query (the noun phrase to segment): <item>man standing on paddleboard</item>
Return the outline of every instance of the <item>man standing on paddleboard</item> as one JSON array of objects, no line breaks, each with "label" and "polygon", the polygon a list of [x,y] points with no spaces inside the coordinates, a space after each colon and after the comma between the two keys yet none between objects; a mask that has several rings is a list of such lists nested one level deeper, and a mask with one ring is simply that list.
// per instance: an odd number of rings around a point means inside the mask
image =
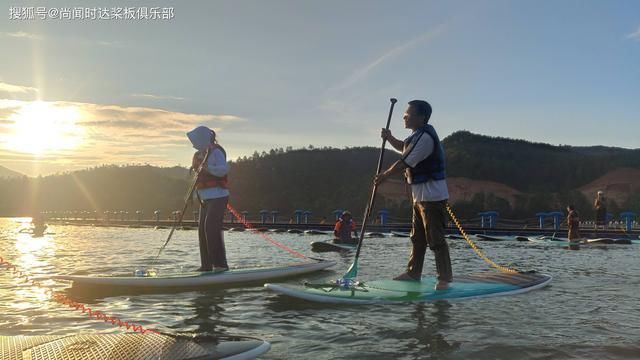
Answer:
[{"label": "man standing on paddleboard", "polygon": [[446,209],[449,196],[446,179],[445,166],[445,154],[435,129],[428,123],[433,109],[428,102],[421,100],[414,100],[409,102],[403,118],[406,128],[412,130],[412,134],[403,141],[394,137],[389,129],[382,129],[381,136],[385,139],[398,151],[402,152],[402,158],[393,164],[385,171],[376,176],[375,183],[380,184],[390,177],[404,171],[407,182],[411,185],[412,195],[412,230],[411,234],[412,248],[406,272],[393,279],[397,280],[420,281],[427,245],[434,253],[435,257],[438,281],[435,286],[435,290],[443,290],[448,288],[452,278],[452,271],[448,245],[445,239]]}]

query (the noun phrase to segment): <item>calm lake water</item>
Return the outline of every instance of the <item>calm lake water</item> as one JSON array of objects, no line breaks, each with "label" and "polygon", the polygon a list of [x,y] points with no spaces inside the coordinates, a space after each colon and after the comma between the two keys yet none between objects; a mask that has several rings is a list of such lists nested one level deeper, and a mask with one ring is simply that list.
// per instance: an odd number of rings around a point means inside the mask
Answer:
[{"label": "calm lake water", "polygon": [[[355,306],[313,304],[273,294],[258,284],[246,287],[161,294],[69,294],[77,300],[112,315],[172,334],[235,334],[259,337],[270,342],[273,348],[262,359],[636,359],[640,358],[640,245],[614,245],[570,251],[554,246],[515,242],[480,242],[480,246],[490,258],[499,263],[550,274],[555,277],[550,287],[521,295],[445,303],[403,304]],[[29,219],[0,219],[0,255],[59,290],[66,289],[70,284],[48,280],[51,275],[132,273],[137,266],[148,264],[167,237],[170,230],[56,225],[50,227],[51,234],[37,239],[18,231],[29,226]],[[20,282],[8,271],[0,269],[0,335],[53,335],[85,333],[113,333],[121,330],[48,300],[41,290]],[[391,278],[404,269],[409,250],[409,239],[389,237],[381,239],[366,239],[359,264],[360,280]],[[230,267],[262,266],[299,261],[256,234],[232,232],[225,235]],[[176,231],[156,267],[163,274],[192,270],[199,266],[197,231]],[[489,269],[462,240],[450,240],[454,275],[485,271]],[[338,261],[338,265],[331,270],[284,281],[293,284],[306,280],[332,280],[341,276],[351,264],[353,254],[323,253],[321,257]],[[326,237],[286,234],[269,234],[276,240],[304,254],[318,256],[310,251],[309,243]],[[425,263],[425,276],[435,271],[432,254],[428,253]]]}]

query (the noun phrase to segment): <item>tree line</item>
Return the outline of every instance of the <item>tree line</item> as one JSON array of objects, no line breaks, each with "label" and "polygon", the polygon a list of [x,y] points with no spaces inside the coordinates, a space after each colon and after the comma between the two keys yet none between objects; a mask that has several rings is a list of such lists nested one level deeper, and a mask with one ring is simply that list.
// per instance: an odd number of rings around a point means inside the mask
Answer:
[{"label": "tree line", "polygon": [[[640,168],[640,151],[615,148],[555,146],[511,139],[483,136],[460,130],[443,140],[448,166],[448,176],[457,176],[503,183],[524,193],[512,205],[507,201],[491,193],[477,193],[468,201],[453,203],[460,218],[473,218],[481,211],[496,210],[506,218],[529,218],[539,211],[563,210],[567,204],[574,203],[581,212],[591,213],[591,199],[587,199],[576,189],[620,166]],[[350,209],[358,219],[363,213],[370,196],[379,149],[368,147],[337,148],[308,146],[304,148],[278,148],[230,161],[229,185],[231,193],[230,203],[237,209],[249,211],[249,218],[255,218],[261,209],[280,211],[280,221],[286,221],[296,209],[313,211],[312,219],[318,220],[323,216],[329,218],[335,209]],[[181,209],[191,181],[188,169],[180,167],[161,168],[148,165],[103,165],[79,171],[34,178],[24,177],[0,180],[0,216],[28,216],[37,211],[59,211],[90,210],[101,214],[105,211],[122,210],[132,212],[140,210],[149,215],[158,209],[166,216],[177,209]],[[375,211],[386,207],[393,217],[408,220],[410,213],[409,201],[392,201],[380,197]],[[609,211],[631,210],[640,213],[640,196],[637,190],[622,204],[610,203]],[[400,158],[399,154],[388,149],[385,154],[385,167]]]}]

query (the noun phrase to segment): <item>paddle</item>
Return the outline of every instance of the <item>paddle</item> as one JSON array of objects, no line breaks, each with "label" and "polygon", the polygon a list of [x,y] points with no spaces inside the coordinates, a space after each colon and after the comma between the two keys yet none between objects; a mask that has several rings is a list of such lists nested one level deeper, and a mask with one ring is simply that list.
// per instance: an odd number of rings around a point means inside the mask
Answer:
[{"label": "paddle", "polygon": [[185,199],[184,205],[182,211],[180,212],[178,220],[174,224],[171,229],[167,239],[160,249],[159,249],[158,253],[152,262],[152,264],[156,262],[164,248],[165,248],[171,239],[174,232],[177,227],[181,224],[190,199],[191,199],[196,186],[199,175],[204,168],[210,154],[210,146],[206,151],[204,159],[199,166],[195,174],[193,182]]},{"label": "paddle", "polygon": [[[342,279],[352,279],[357,276],[358,266],[358,260],[366,229],[366,225],[371,212],[374,206],[378,185],[374,183],[370,200],[365,212],[360,233],[358,244],[354,261]],[[380,173],[382,166],[385,146],[386,144],[386,139],[383,139],[376,171],[376,176]],[[396,103],[398,99],[392,98],[390,100],[391,104],[386,125],[386,130],[388,130],[390,125],[392,115],[395,103]]]}]

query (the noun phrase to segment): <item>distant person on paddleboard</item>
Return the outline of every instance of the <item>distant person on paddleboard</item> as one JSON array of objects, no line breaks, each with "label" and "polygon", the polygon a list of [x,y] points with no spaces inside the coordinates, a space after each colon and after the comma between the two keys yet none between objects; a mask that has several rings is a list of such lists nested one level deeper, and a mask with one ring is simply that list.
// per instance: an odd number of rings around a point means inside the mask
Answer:
[{"label": "distant person on paddleboard", "polygon": [[[191,169],[196,172],[200,169],[196,182],[197,195],[200,202],[200,211],[198,232],[201,262],[201,266],[197,271],[224,271],[228,270],[225,247],[223,237],[223,219],[229,195],[229,191],[227,187],[227,180],[228,166],[226,160],[226,152],[217,142],[215,132],[204,126],[200,126],[186,134],[197,151],[193,156]],[[206,161],[202,167],[200,166],[205,159],[207,157]]]},{"label": "distant person on paddleboard", "polygon": [[382,129],[381,136],[389,142],[394,148],[402,153],[402,158],[376,177],[375,182],[379,184],[404,170],[407,181],[411,186],[413,207],[411,240],[413,245],[406,272],[393,279],[397,280],[411,280],[420,281],[427,245],[434,253],[435,257],[438,281],[435,286],[435,290],[443,290],[448,288],[452,278],[452,271],[448,245],[445,239],[444,233],[447,216],[446,206],[449,196],[446,179],[444,151],[434,128],[428,124],[432,111],[430,104],[422,100],[414,100],[409,102],[403,118],[406,128],[412,130],[411,135],[403,141],[394,137],[388,129]]},{"label": "distant person on paddleboard", "polygon": [[44,234],[47,228],[47,223],[46,225],[45,220],[42,214],[38,213],[38,214],[32,217],[33,232],[33,236],[36,237],[40,237],[44,236]]},{"label": "distant person on paddleboard", "polygon": [[579,243],[581,239],[579,228],[579,221],[580,221],[578,212],[575,209],[574,205],[569,205],[567,208],[568,214],[567,218],[568,230],[568,237],[570,244],[568,249],[575,250],[579,250]]},{"label": "distant person on paddleboard", "polygon": [[603,191],[598,191],[596,198],[594,202],[594,208],[596,212],[596,231],[601,225],[604,230],[607,226],[607,206],[605,197]]},{"label": "distant person on paddleboard", "polygon": [[[356,231],[356,225],[349,211],[343,211],[340,217],[336,223],[334,229],[334,237],[335,235],[334,243],[357,244],[359,239],[352,237],[352,233]],[[356,235],[357,238],[357,232]]]}]

